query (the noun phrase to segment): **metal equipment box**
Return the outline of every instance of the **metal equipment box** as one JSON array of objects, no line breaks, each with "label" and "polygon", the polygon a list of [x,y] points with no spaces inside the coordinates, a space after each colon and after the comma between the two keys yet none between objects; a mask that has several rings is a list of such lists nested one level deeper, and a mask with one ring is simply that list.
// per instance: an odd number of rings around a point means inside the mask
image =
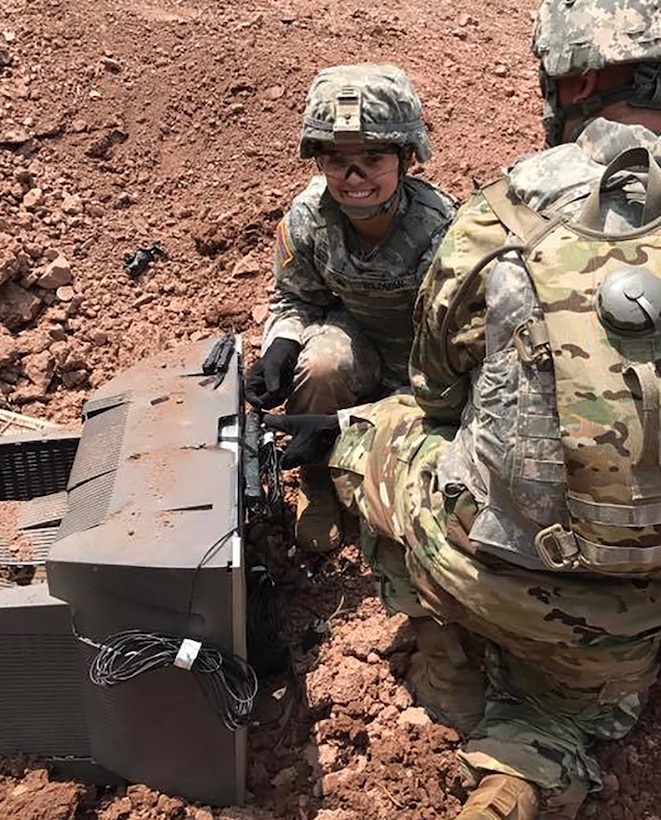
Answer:
[{"label": "metal equipment box", "polygon": [[46,583],[34,583],[26,586],[0,586],[0,675],[2,696],[0,700],[0,755],[23,753],[47,756],[87,758],[91,754],[83,705],[82,666],[78,645],[72,633],[69,608],[49,595]]},{"label": "metal equipment box", "polygon": [[[86,672],[103,642],[113,635],[131,629],[217,643],[245,659],[245,585],[243,559],[240,458],[241,408],[240,350],[234,351],[224,378],[203,374],[202,363],[212,347],[213,339],[156,355],[125,371],[95,392],[85,406],[82,436],[68,483],[68,507],[47,563],[50,594],[68,602]],[[191,673],[171,667],[148,672],[113,687],[94,686],[86,677],[83,687],[92,758],[115,774],[172,794],[217,805],[241,804],[245,795],[246,731],[230,732],[211,708]]]}]

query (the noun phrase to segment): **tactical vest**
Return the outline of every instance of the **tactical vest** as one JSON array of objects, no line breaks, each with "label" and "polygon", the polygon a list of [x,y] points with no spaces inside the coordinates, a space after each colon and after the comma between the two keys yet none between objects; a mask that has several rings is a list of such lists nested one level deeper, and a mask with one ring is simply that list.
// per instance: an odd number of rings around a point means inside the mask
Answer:
[{"label": "tactical vest", "polygon": [[[504,179],[483,190],[488,205],[507,231],[522,240],[491,253],[470,271],[454,300],[463,299],[485,266],[496,258],[522,260],[524,265],[495,265],[486,280],[487,323],[487,356],[475,380],[473,394],[475,454],[491,494],[506,494],[534,536],[534,546],[546,569],[558,571],[590,571],[620,575],[650,574],[661,570],[660,362],[661,358],[661,169],[645,148],[627,150],[608,166],[598,187],[590,195],[578,222],[564,216],[544,217],[513,198]],[[612,176],[623,170],[641,166],[649,168],[649,181],[641,228],[610,236],[599,229],[603,190]]]},{"label": "tactical vest", "polygon": [[384,385],[391,390],[408,383],[408,360],[413,338],[413,312],[416,296],[427,266],[420,263],[435,238],[439,242],[442,235],[441,228],[447,227],[451,217],[449,203],[431,185],[412,178],[405,178],[404,186],[409,202],[407,210],[398,217],[389,235],[373,254],[362,259],[347,249],[344,218],[336,205],[323,209],[327,231],[320,232],[315,244],[315,262],[329,288],[338,296],[346,310],[358,321],[366,336],[378,350],[382,363]]}]

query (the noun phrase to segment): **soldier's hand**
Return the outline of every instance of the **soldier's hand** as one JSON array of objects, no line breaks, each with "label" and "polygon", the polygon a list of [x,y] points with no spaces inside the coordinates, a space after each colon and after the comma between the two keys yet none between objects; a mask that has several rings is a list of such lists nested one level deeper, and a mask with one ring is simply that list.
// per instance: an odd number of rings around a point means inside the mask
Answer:
[{"label": "soldier's hand", "polygon": [[276,338],[263,355],[247,372],[245,380],[245,398],[252,405],[258,409],[265,410],[271,409],[283,403],[292,392],[293,380],[295,368],[302,346],[297,342],[288,339]]},{"label": "soldier's hand", "polygon": [[263,418],[263,422],[268,428],[282,432],[292,437],[281,457],[281,468],[289,469],[306,464],[310,464],[323,462],[331,451],[336,440],[340,433],[340,428],[337,415],[316,415],[312,414],[300,415],[280,415],[266,414]]}]

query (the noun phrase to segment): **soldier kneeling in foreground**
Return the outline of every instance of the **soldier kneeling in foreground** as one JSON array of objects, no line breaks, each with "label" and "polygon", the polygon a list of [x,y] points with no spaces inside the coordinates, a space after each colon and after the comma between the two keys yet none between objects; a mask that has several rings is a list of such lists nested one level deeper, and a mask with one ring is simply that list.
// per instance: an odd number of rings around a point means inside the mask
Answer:
[{"label": "soldier kneeling in foreground", "polygon": [[[649,0],[543,0],[537,19],[533,45],[540,62],[549,150],[521,160],[464,206],[446,237],[421,288],[410,367],[414,397],[396,396],[331,417],[268,417],[272,426],[290,433],[289,462],[316,458],[342,426],[330,460],[339,497],[360,511],[372,540],[378,537],[375,566],[388,593],[388,605],[410,613],[416,604],[429,617],[417,619],[421,654],[418,697],[432,704],[439,717],[469,734],[460,755],[472,793],[459,816],[462,820],[574,819],[587,794],[601,787],[599,766],[590,748],[594,739],[620,739],[635,725],[658,673],[661,636],[661,467],[660,463],[661,257],[661,39],[658,3]],[[481,701],[481,668],[488,685]]]}]

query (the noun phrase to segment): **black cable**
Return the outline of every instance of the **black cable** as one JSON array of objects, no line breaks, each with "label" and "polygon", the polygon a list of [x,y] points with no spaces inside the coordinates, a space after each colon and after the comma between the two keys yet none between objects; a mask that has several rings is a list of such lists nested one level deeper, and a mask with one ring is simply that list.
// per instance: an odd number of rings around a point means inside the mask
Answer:
[{"label": "black cable", "polygon": [[259,679],[285,671],[289,661],[289,648],[282,635],[278,590],[273,578],[264,566],[258,565],[251,568],[248,575],[247,620],[247,632],[248,658]]},{"label": "black cable", "polygon": [[[255,673],[246,661],[217,645],[202,643],[190,667],[212,708],[231,731],[248,725],[258,685]],[[96,685],[110,687],[129,680],[147,672],[174,665],[182,644],[182,638],[130,630],[112,636],[102,645],[90,668],[90,678]]]},{"label": "black cable", "polygon": [[[98,652],[90,667],[89,676],[93,683],[100,686],[114,686],[144,673],[174,665],[184,642],[188,641],[195,646],[195,658],[185,667],[194,674],[213,711],[221,718],[228,729],[235,730],[248,725],[258,686],[256,674],[247,661],[218,645],[180,637],[133,630],[118,633],[106,639],[102,645],[78,633],[74,626],[74,633],[79,640],[96,648]],[[192,613],[198,573],[210,559],[237,531],[233,528],[215,541],[206,551],[195,568],[188,600],[187,619]]]}]

